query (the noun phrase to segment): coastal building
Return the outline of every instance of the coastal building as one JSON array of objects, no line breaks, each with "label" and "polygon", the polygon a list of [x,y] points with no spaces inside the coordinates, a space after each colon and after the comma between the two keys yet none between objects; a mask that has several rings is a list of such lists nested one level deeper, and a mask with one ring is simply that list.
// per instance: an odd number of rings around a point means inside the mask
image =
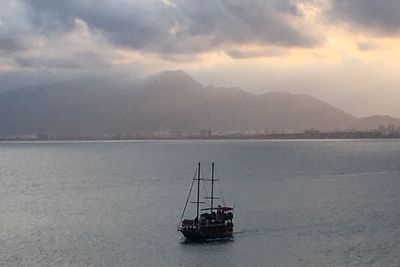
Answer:
[{"label": "coastal building", "polygon": [[201,138],[210,138],[212,135],[212,131],[210,130],[200,130],[199,135]]}]

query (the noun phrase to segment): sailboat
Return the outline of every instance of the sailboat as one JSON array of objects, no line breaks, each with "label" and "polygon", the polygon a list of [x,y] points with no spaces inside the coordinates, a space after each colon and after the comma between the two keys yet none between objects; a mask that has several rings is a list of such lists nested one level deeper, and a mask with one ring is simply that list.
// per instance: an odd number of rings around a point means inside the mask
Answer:
[{"label": "sailboat", "polygon": [[[233,207],[229,207],[224,204],[223,206],[218,205],[214,208],[214,200],[219,199],[219,197],[214,197],[214,184],[216,180],[214,175],[215,173],[215,162],[212,163],[211,179],[206,180],[211,182],[211,192],[210,196],[204,198],[210,200],[210,207],[200,209],[200,204],[205,204],[206,202],[200,201],[200,187],[201,181],[206,181],[201,178],[201,166],[200,162],[196,171],[197,175],[193,178],[188,197],[182,213],[181,219],[178,225],[178,229],[184,236],[187,240],[196,241],[200,241],[225,238],[231,238],[233,235]],[[184,219],[185,214],[193,188],[195,183],[197,183],[197,194],[196,201],[190,203],[196,204],[196,217],[193,219]]]}]

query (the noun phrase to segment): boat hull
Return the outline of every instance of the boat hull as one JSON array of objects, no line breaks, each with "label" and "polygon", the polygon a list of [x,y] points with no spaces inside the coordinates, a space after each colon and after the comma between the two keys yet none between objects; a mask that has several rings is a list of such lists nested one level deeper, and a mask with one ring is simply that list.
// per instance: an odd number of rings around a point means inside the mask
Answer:
[{"label": "boat hull", "polygon": [[230,238],[233,237],[233,229],[232,227],[228,227],[225,225],[221,226],[209,226],[194,228],[180,228],[179,230],[184,236],[187,240],[198,241],[214,239]]}]

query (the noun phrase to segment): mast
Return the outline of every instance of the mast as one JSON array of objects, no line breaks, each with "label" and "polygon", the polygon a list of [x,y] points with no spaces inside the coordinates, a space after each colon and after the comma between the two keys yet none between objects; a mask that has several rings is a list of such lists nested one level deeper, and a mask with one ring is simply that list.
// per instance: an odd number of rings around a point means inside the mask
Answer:
[{"label": "mast", "polygon": [[181,224],[182,221],[187,208],[193,187],[194,183],[196,179],[197,171],[197,169],[196,169],[191,185],[189,192],[184,208],[182,212],[181,218],[178,225],[182,225]]},{"label": "mast", "polygon": [[200,181],[201,171],[200,169],[201,165],[199,161],[198,166],[198,177],[197,182],[198,180],[197,187],[197,220],[201,219],[199,217],[199,207],[200,201],[199,203],[200,191]]},{"label": "mast", "polygon": [[211,185],[211,204],[210,209],[212,214],[213,210],[213,203],[214,195],[213,197],[214,185],[214,172],[215,168],[214,164],[215,165],[213,161],[212,163],[212,170]]}]

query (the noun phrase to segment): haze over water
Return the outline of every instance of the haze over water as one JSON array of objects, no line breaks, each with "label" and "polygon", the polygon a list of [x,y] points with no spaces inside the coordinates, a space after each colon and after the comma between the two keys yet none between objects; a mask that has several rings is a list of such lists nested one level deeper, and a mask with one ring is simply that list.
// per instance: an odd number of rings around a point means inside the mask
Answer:
[{"label": "haze over water", "polygon": [[[140,142],[71,142],[37,143],[0,143],[0,266],[241,266],[397,266],[400,261],[400,156],[400,142],[396,140],[369,141],[349,140],[345,141],[162,141]],[[203,175],[207,178],[211,161],[215,161],[218,180],[217,190],[223,190],[227,205],[235,205],[235,232],[233,241],[200,244],[184,242],[176,228],[198,161],[203,162]]]}]

